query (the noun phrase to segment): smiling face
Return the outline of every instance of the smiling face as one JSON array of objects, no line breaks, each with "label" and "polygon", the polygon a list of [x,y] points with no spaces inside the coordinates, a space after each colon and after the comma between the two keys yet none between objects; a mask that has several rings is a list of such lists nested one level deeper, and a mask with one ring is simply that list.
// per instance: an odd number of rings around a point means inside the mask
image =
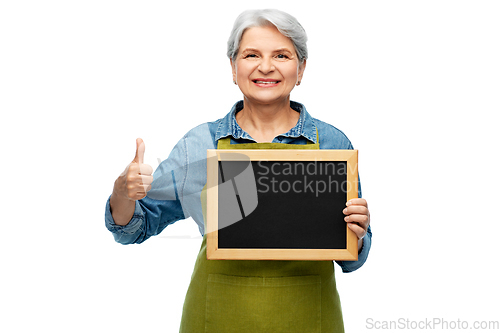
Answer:
[{"label": "smiling face", "polygon": [[233,78],[237,83],[248,102],[267,105],[282,102],[289,99],[290,93],[300,79],[301,81],[306,62],[300,63],[293,44],[291,40],[283,35],[273,26],[264,26],[262,27],[253,27],[246,30],[243,35],[240,44],[238,53],[234,62],[231,60],[233,74]]}]

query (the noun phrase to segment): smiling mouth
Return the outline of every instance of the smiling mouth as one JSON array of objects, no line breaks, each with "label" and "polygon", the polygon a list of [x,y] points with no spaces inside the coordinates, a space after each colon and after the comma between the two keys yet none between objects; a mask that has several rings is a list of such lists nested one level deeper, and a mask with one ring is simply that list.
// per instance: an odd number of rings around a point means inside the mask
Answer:
[{"label": "smiling mouth", "polygon": [[277,84],[282,81],[265,81],[257,80],[253,80],[254,83],[259,84]]}]

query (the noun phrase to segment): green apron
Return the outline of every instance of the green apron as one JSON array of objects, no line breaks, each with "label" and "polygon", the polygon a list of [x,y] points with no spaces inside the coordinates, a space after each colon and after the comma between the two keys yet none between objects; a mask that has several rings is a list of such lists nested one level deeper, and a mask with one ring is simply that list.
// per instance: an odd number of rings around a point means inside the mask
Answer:
[{"label": "green apron", "polygon": [[[180,329],[180,333],[327,333],[338,333],[344,331],[340,300],[337,292],[334,271],[333,261],[233,260],[207,260],[205,235],[196,262],[184,303]],[[319,137],[316,144],[299,145],[274,143],[231,144],[229,137],[218,140],[218,149],[319,149]],[[206,222],[206,184],[201,194],[203,214]]]}]

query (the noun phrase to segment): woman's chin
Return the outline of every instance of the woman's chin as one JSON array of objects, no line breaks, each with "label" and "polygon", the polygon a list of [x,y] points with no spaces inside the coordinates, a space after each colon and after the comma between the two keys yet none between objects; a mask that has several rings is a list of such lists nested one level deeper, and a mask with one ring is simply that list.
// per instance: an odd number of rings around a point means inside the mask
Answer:
[{"label": "woman's chin", "polygon": [[257,104],[266,105],[278,104],[280,103],[287,102],[289,99],[289,95],[286,96],[273,94],[260,94],[256,96],[245,96],[245,99],[250,102]]}]

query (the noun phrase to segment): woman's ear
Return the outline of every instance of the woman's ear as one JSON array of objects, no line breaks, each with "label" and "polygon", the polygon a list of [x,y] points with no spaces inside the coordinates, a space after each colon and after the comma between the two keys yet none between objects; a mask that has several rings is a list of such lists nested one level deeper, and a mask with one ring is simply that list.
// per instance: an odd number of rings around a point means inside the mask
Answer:
[{"label": "woman's ear", "polygon": [[237,83],[236,82],[236,66],[232,59],[230,59],[230,63],[232,68],[232,72],[233,82]]},{"label": "woman's ear", "polygon": [[299,64],[298,77],[298,81],[302,81],[303,74],[306,66],[306,60],[304,59],[302,63]]}]

